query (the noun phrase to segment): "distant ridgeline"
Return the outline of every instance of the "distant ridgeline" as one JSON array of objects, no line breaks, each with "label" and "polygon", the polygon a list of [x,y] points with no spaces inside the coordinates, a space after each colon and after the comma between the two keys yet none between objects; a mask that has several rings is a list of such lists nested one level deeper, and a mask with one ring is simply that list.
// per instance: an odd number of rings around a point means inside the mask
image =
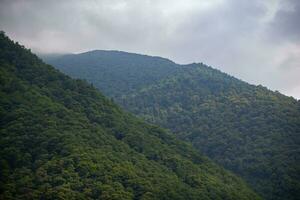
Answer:
[{"label": "distant ridgeline", "polygon": [[112,98],[124,108],[150,122],[169,129],[176,134],[177,138],[190,142],[199,150],[223,166],[244,178],[252,187],[256,191],[268,200],[286,199],[300,199],[300,102],[290,97],[285,96],[277,92],[273,92],[261,86],[251,85],[203,64],[179,65],[167,59],[115,51],[93,51],[87,53],[67,55],[45,60],[67,74],[73,77],[85,79]]},{"label": "distant ridgeline", "polygon": [[0,36],[0,111],[1,115],[0,128],[0,199],[94,199],[114,200],[127,199],[220,199],[248,200],[261,198],[246,185],[243,180],[213,163],[207,158],[201,155],[190,145],[177,139],[164,129],[148,124],[124,111],[92,86],[84,81],[71,79],[49,65],[45,64],[28,50],[11,40],[1,31]]}]

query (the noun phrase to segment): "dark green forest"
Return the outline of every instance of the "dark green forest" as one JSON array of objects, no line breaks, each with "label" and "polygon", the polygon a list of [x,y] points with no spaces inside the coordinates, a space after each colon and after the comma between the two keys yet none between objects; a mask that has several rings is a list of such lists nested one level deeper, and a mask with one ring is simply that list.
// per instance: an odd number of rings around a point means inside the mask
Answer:
[{"label": "dark green forest", "polygon": [[[251,85],[201,63],[196,63],[188,65],[179,65],[172,62],[166,66],[167,60],[127,53],[102,51],[88,53],[62,56],[51,60],[44,59],[64,72],[72,76],[84,79],[94,84],[97,88],[105,90],[107,95],[111,97],[124,108],[149,122],[171,130],[179,139],[190,142],[201,152],[219,164],[244,178],[252,187],[256,191],[266,199],[274,200],[285,199],[299,199],[300,191],[300,102],[290,97],[271,91],[264,87]],[[91,61],[89,57],[95,58]],[[123,57],[127,58],[125,63]],[[133,78],[128,75],[132,74]]]},{"label": "dark green forest", "polygon": [[111,100],[105,97],[88,82],[80,80],[72,79],[50,66],[44,63],[28,49],[12,41],[1,31],[0,36],[0,117],[0,199],[116,199],[229,199],[260,199],[260,197],[249,188],[242,179],[223,169],[198,152],[189,144],[176,139],[174,135],[164,129],[147,123],[129,113],[125,112]]}]

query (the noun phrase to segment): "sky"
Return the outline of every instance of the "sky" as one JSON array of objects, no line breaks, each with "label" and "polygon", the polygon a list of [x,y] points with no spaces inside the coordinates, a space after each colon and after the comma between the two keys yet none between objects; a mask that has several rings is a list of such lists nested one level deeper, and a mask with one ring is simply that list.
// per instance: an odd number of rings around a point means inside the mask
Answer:
[{"label": "sky", "polygon": [[0,0],[0,29],[6,32],[8,36],[29,48],[34,52],[42,54],[53,53],[78,53],[97,49],[110,50],[118,50],[165,57],[181,64],[196,62],[201,62],[253,84],[260,84],[289,96],[300,99],[300,0],[162,0],[67,0],[63,1],[49,0]]}]

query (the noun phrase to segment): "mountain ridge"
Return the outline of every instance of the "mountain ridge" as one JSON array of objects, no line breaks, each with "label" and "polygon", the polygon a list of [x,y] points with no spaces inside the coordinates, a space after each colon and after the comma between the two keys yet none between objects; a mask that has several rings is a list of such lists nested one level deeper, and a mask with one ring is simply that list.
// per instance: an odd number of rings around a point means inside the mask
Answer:
[{"label": "mountain ridge", "polygon": [[86,55],[91,53],[96,54],[100,52],[108,54],[110,53],[121,54],[136,56],[146,57],[151,58],[164,60],[174,64],[175,65],[183,67],[191,66],[196,65],[203,65],[218,71],[224,74],[225,75],[232,77],[240,81],[256,87],[262,87],[273,92],[279,93],[287,97],[293,98],[294,99],[298,101],[300,101],[300,99],[296,98],[297,97],[287,95],[275,89],[270,89],[270,88],[259,83],[250,83],[247,81],[232,75],[229,73],[225,72],[218,68],[214,68],[213,66],[205,64],[202,62],[196,62],[196,61],[188,63],[179,63],[175,62],[168,58],[163,57],[156,55],[142,54],[135,52],[130,52],[122,50],[111,50],[93,49],[95,50],[86,51],[78,53],[72,53],[52,54],[41,54],[37,53],[37,54],[44,62],[49,63],[57,62],[57,60],[63,59],[66,55],[66,57],[71,56],[75,56]]}]

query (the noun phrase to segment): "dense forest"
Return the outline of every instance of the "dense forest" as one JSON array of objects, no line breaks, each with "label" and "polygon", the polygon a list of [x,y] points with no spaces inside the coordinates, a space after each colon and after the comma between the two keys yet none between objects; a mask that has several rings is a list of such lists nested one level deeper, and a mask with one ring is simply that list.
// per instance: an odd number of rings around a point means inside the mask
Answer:
[{"label": "dense forest", "polygon": [[[264,87],[251,85],[219,71],[203,64],[178,65],[169,61],[170,65],[164,65],[167,60],[127,53],[103,51],[95,51],[76,55],[67,55],[47,61],[66,73],[72,76],[85,79],[94,84],[97,88],[105,89],[101,86],[106,85],[106,94],[110,96],[124,108],[150,122],[169,129],[180,139],[191,142],[193,146],[226,168],[242,177],[259,193],[266,199],[299,199],[300,192],[300,102],[290,97],[271,91]],[[129,75],[134,74],[134,82]],[[132,86],[126,89],[127,84]],[[89,57],[95,58],[90,61]],[[125,63],[123,57],[127,58]]]},{"label": "dense forest", "polygon": [[0,127],[0,199],[140,199],[261,199],[240,178],[218,166],[207,158],[201,155],[189,144],[176,139],[171,133],[154,125],[148,124],[124,111],[109,99],[105,97],[90,84],[84,81],[72,79],[46,64],[24,47],[12,41],[1,31],[0,36],[0,114],[1,118]]},{"label": "dense forest", "polygon": [[177,64],[167,59],[159,57],[154,57],[117,51],[112,51],[96,50],[90,52],[79,54],[72,54],[60,56],[59,55],[47,56],[48,55],[41,56],[46,62],[55,66],[59,66],[60,70],[75,78],[83,78],[89,82],[93,83],[103,93],[111,97],[118,97],[135,91],[160,80],[160,79],[168,77],[176,72],[180,69]]}]

